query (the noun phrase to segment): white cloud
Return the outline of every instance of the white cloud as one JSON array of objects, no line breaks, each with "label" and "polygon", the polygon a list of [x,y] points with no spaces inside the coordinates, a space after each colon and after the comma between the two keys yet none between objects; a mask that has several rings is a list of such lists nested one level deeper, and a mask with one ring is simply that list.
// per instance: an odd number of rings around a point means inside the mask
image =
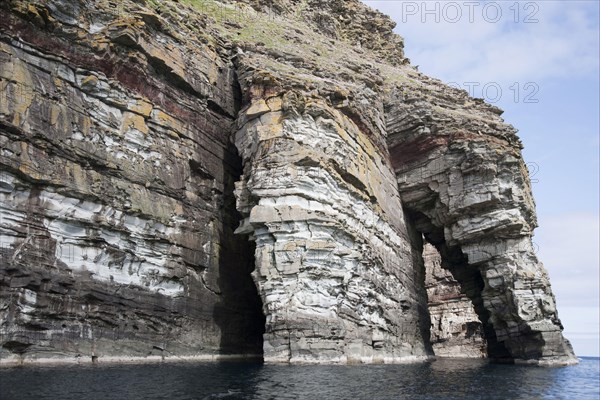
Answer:
[{"label": "white cloud", "polygon": [[[519,2],[518,23],[515,23],[515,13],[514,2],[490,2],[502,6],[502,17],[495,24],[483,15],[483,8],[488,2],[470,2],[478,4],[473,9],[473,22],[469,22],[469,8],[466,1],[364,1],[369,5],[391,16],[398,24],[396,32],[405,38],[407,56],[424,72],[447,81],[464,82],[496,82],[508,86],[513,82],[538,82],[547,78],[585,76],[597,73],[599,63],[597,7],[594,2],[582,1],[573,1],[568,4],[556,1],[532,2]],[[450,23],[444,15],[452,19],[455,14],[444,13],[444,7],[450,4],[458,4],[462,11],[462,16],[457,23]],[[423,6],[433,9],[438,4],[440,23],[435,23],[435,15],[423,13]],[[524,18],[533,13],[537,23],[523,23]],[[540,9],[526,8],[527,4],[534,4]],[[416,6],[419,11],[414,15],[407,11],[413,11]]]}]

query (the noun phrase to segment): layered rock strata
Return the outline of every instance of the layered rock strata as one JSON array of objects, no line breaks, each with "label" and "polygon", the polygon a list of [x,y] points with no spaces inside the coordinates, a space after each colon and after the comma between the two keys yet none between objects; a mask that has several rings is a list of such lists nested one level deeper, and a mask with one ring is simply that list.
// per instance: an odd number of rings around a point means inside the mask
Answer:
[{"label": "layered rock strata", "polygon": [[0,41],[0,137],[1,155],[0,194],[0,231],[2,246],[0,277],[0,330],[3,359],[70,357],[87,361],[95,357],[172,357],[237,353],[261,355],[263,322],[260,300],[249,274],[254,267],[252,245],[232,235],[239,221],[232,192],[242,166],[228,135],[236,114],[236,84],[232,71],[226,68],[228,59],[200,41],[185,42],[196,49],[193,53],[158,26],[158,16],[140,11],[124,19],[84,2],[14,2],[2,5]]},{"label": "layered rock strata", "polygon": [[39,358],[101,360],[110,356],[136,358],[216,357],[229,354],[262,355],[269,362],[400,362],[431,358],[422,235],[440,251],[443,263],[472,302],[482,324],[490,357],[540,363],[569,363],[575,359],[562,335],[547,277],[530,246],[535,214],[527,174],[514,131],[498,117],[500,111],[416,72],[404,56],[402,39],[392,33],[392,20],[354,0],[329,2],[288,0],[198,1],[11,0],[0,4],[0,232],[2,244],[0,271],[0,362],[33,361]]},{"label": "layered rock strata", "polygon": [[531,239],[536,223],[535,206],[531,193],[529,175],[521,154],[522,145],[513,127],[505,124],[499,116],[503,111],[431,79],[424,78],[420,86],[399,86],[392,90],[387,108],[388,143],[403,203],[418,229],[440,252],[445,266],[460,284],[462,292],[470,298],[483,325],[488,347],[488,356],[494,359],[543,364],[568,363],[574,360],[572,348],[561,334],[562,325],[557,315],[555,300],[546,271],[536,255]]},{"label": "layered rock strata", "polygon": [[287,92],[281,96],[253,100],[239,116],[241,128],[236,134],[236,144],[245,163],[244,178],[237,186],[238,208],[245,217],[238,233],[251,233],[256,243],[256,270],[252,273],[262,298],[266,322],[264,356],[266,361],[347,362],[396,362],[423,358],[426,354],[423,338],[426,327],[420,326],[420,318],[426,311],[421,273],[412,269],[412,257],[392,169],[368,137],[342,112],[318,98],[308,98],[294,92]]}]

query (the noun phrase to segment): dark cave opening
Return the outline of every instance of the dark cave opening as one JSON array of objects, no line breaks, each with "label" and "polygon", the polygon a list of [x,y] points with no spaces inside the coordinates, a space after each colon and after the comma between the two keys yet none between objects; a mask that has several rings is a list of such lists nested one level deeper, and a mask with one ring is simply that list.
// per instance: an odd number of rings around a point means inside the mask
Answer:
[{"label": "dark cave opening", "polygon": [[412,261],[414,268],[414,280],[416,287],[416,292],[419,300],[417,304],[419,319],[419,329],[427,354],[434,355],[434,351],[431,341],[431,322],[426,289],[426,270],[423,256],[424,244],[423,235],[417,230],[412,216],[405,212],[404,215],[408,234],[412,250]]},{"label": "dark cave opening", "polygon": [[262,358],[263,350],[263,335],[265,331],[265,318],[262,308],[262,302],[251,274],[255,267],[255,243],[250,240],[248,235],[233,234],[243,217],[237,210],[234,192],[235,182],[239,180],[242,173],[242,161],[232,143],[228,150],[228,156],[225,160],[225,169],[223,201],[221,208],[220,244],[218,254],[218,285],[221,291],[221,301],[215,305],[213,317],[221,332],[219,352],[224,355],[242,355]]},{"label": "dark cave opening", "polygon": [[[265,332],[266,317],[263,312],[262,301],[251,274],[255,268],[255,244],[247,234],[234,234],[243,218],[237,207],[235,193],[235,183],[241,179],[243,172],[243,161],[235,145],[230,140],[223,159],[223,174],[224,190],[220,207],[221,211],[220,242],[218,257],[219,274],[218,282],[222,299],[215,307],[213,315],[214,320],[221,330],[220,354],[229,355],[243,355],[263,357],[263,336]],[[235,115],[242,109],[243,95],[235,67],[234,52],[230,61],[231,87]],[[235,128],[235,116],[225,115],[232,123],[229,135],[233,135]],[[209,100],[208,105],[209,110],[214,109],[214,101]]]},{"label": "dark cave opening", "polygon": [[421,212],[409,211],[408,213],[415,225],[415,229],[422,234],[426,242],[434,246],[441,256],[441,266],[450,272],[455,280],[459,283],[461,292],[469,298],[482,325],[487,347],[487,357],[494,360],[504,362],[510,362],[512,357],[502,341],[498,341],[489,310],[485,307],[482,295],[485,285],[480,270],[475,266],[469,264],[467,256],[462,251],[459,246],[448,246],[444,237],[444,229],[434,225],[430,218]]}]

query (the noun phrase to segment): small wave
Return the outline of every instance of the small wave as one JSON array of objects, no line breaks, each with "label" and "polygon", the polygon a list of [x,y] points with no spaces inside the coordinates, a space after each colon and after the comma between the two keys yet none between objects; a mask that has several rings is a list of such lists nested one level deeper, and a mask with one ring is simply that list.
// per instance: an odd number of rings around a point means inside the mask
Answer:
[{"label": "small wave", "polygon": [[228,392],[224,393],[215,393],[207,396],[203,398],[203,400],[220,399],[237,398],[241,398],[242,392],[240,391],[232,390],[228,390]]}]

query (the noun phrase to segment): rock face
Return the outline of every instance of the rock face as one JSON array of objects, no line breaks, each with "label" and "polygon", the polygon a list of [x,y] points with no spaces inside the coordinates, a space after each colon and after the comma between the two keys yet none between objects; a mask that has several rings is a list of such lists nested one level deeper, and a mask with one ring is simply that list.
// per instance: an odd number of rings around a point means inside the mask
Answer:
[{"label": "rock face", "polygon": [[238,353],[261,355],[263,326],[260,300],[249,274],[254,267],[252,245],[232,235],[239,221],[232,189],[241,172],[241,163],[228,137],[239,103],[233,72],[226,68],[228,58],[193,38],[184,44],[197,47],[193,54],[160,27],[158,18],[140,11],[120,20],[101,4],[97,9],[84,2],[13,2],[1,8],[0,71],[2,98],[0,105],[1,180],[0,197],[2,252],[0,278],[2,357],[104,357],[125,357],[211,355]]},{"label": "rock face", "polygon": [[[400,362],[427,359],[432,353],[427,341],[426,296],[423,286],[423,267],[412,264],[413,252],[393,171],[387,155],[382,97],[369,87],[371,76],[354,75],[357,82],[350,81],[323,62],[322,55],[298,57],[283,51],[289,44],[283,43],[281,48],[269,49],[248,45],[238,51],[234,60],[242,91],[242,108],[238,116],[234,141],[244,164],[243,179],[236,184],[237,207],[245,218],[236,232],[250,235],[256,246],[256,270],[252,273],[261,297],[266,321],[263,352],[265,361],[284,362]],[[303,54],[301,41],[296,54]]]},{"label": "rock face", "polygon": [[[14,1],[0,3],[0,243],[0,363],[37,361],[41,358],[95,360],[114,358],[261,356],[272,362],[400,362],[431,359],[430,324],[434,345],[449,335],[458,342],[449,355],[482,354],[484,332],[489,357],[536,363],[570,363],[575,357],[564,339],[545,271],[530,247],[536,217],[528,179],[514,130],[499,118],[500,111],[416,72],[404,57],[402,39],[392,33],[393,21],[357,1],[254,0],[218,2],[63,0]],[[441,266],[450,271],[478,315],[478,326],[465,297],[434,310],[431,305],[447,289],[457,296],[459,287],[437,268],[429,285],[431,321],[428,313],[422,235],[441,252]],[[440,324],[452,312],[457,318]]]},{"label": "rock face", "polygon": [[514,129],[499,118],[501,111],[494,107],[468,97],[465,93],[443,85],[438,81],[425,78],[419,87],[406,85],[395,89],[388,104],[388,141],[403,203],[416,227],[441,254],[444,265],[461,285],[461,289],[471,300],[484,328],[489,358],[546,364],[568,362],[573,359],[573,350],[561,333],[562,328],[546,271],[537,258],[531,240],[532,233],[537,224],[528,173],[520,152],[522,146]]},{"label": "rock face", "polygon": [[240,114],[241,128],[236,134],[236,144],[245,162],[244,179],[237,184],[238,208],[246,218],[237,232],[251,234],[256,243],[256,269],[253,274],[262,299],[266,322],[264,356],[266,361],[343,362],[390,362],[423,358],[426,354],[423,338],[425,331],[419,324],[419,317],[426,309],[423,291],[418,289],[419,273],[410,269],[412,255],[392,170],[370,141],[345,114],[317,98],[311,98],[288,91],[284,95],[255,100]]},{"label": "rock face", "polygon": [[425,284],[427,290],[429,311],[431,320],[430,338],[435,356],[470,358],[482,358],[487,356],[486,343],[482,325],[470,299],[461,292],[460,284],[455,280],[450,272],[442,267],[442,260],[438,251],[430,244],[424,245],[423,258],[426,271]]}]

